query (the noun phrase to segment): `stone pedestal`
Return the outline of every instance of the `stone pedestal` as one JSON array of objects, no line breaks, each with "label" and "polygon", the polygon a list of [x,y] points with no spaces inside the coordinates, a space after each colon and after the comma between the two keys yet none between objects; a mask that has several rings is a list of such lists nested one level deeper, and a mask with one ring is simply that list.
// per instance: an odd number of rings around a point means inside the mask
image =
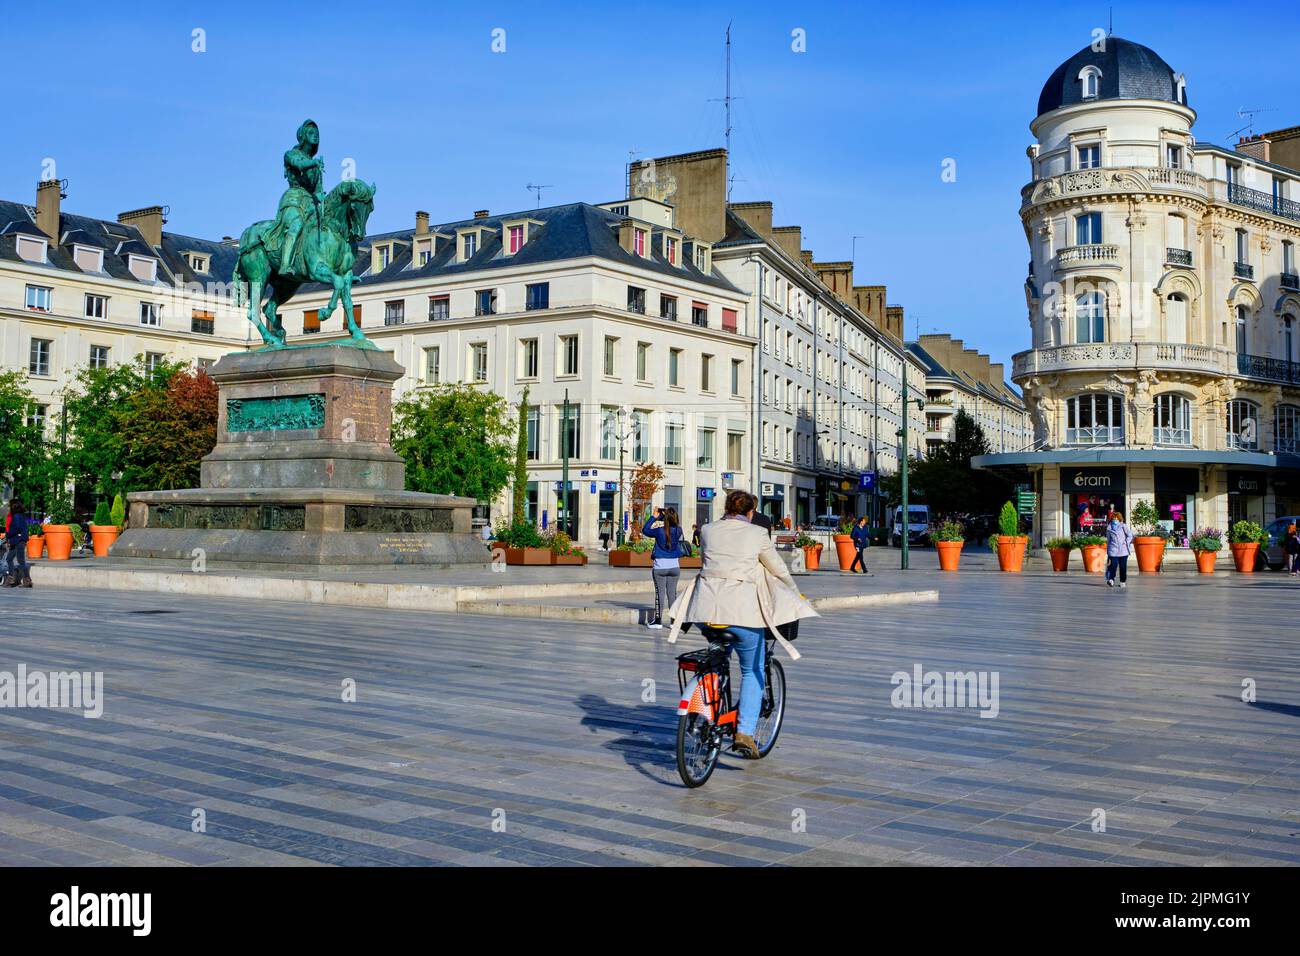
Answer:
[{"label": "stone pedestal", "polygon": [[209,372],[219,387],[217,444],[201,465],[201,488],[129,494],[130,526],[111,550],[113,558],[193,562],[201,554],[206,564],[281,567],[288,565],[327,567],[486,563],[486,552],[471,527],[472,499],[404,491],[404,462],[390,446],[391,390],[404,371],[387,352],[336,344],[227,355]]}]

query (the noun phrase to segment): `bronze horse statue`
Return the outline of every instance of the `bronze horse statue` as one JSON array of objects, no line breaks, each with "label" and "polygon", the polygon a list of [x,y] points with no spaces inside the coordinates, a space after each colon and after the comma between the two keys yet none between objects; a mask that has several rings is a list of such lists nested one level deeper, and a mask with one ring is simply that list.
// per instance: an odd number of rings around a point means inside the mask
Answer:
[{"label": "bronze horse statue", "polygon": [[[328,285],[333,290],[328,304],[318,312],[321,323],[328,319],[341,300],[348,331],[355,344],[373,347],[353,319],[351,291],[357,244],[364,238],[376,187],[356,178],[340,182],[322,201],[309,196],[298,204],[307,210],[285,241],[284,200],[278,218],[255,223],[242,233],[234,277],[238,304],[243,304],[244,282],[248,284],[249,319],[258,330],[267,348],[284,348],[286,335],[278,310],[308,281]],[[292,262],[283,262],[287,253]],[[265,323],[258,317],[261,310]]]}]

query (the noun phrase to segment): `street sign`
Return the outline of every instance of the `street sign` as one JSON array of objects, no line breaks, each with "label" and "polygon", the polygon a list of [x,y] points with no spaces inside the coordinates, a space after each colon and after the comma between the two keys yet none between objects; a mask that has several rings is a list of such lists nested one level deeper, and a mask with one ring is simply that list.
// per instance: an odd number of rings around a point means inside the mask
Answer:
[{"label": "street sign", "polygon": [[1023,516],[1036,514],[1037,506],[1037,495],[1033,492],[1017,492],[1017,510],[1019,514]]},{"label": "street sign", "polygon": [[715,489],[708,487],[697,488],[697,500],[712,500],[716,495]]},{"label": "street sign", "polygon": [[859,490],[869,492],[876,488],[876,479],[877,477],[875,472],[865,472],[860,475],[858,486]]},{"label": "street sign", "polygon": [[734,473],[728,472],[724,472],[721,476],[721,482],[723,490],[733,490],[735,486],[735,477]]},{"label": "street sign", "polygon": [[774,483],[764,482],[761,485],[761,493],[763,496],[770,497],[774,495]]},{"label": "street sign", "polygon": [[597,491],[597,482],[590,482],[590,493],[595,494]]}]

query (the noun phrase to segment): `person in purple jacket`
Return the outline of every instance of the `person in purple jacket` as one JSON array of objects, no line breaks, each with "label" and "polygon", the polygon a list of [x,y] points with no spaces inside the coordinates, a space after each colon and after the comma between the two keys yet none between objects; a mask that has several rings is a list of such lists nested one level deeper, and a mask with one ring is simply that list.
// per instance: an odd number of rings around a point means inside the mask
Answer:
[{"label": "person in purple jacket", "polygon": [[1132,552],[1134,533],[1124,521],[1123,513],[1115,511],[1109,514],[1106,532],[1108,562],[1107,560],[1106,582],[1108,587],[1114,587],[1117,571],[1121,590],[1126,587],[1128,557]]}]

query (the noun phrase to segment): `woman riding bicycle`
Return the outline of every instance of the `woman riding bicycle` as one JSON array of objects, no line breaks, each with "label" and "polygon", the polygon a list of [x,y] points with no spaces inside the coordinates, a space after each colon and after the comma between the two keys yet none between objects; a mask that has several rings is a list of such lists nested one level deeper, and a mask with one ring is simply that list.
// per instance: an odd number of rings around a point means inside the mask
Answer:
[{"label": "woman riding bicycle", "polygon": [[724,624],[741,639],[736,645],[742,675],[735,749],[747,757],[759,756],[753,735],[757,725],[764,688],[764,659],[766,631],[802,618],[818,616],[799,591],[766,531],[749,522],[757,503],[753,495],[744,491],[731,491],[726,498],[724,518],[701,528],[702,569],[691,589],[684,610],[673,615],[675,629],[678,621]]}]

